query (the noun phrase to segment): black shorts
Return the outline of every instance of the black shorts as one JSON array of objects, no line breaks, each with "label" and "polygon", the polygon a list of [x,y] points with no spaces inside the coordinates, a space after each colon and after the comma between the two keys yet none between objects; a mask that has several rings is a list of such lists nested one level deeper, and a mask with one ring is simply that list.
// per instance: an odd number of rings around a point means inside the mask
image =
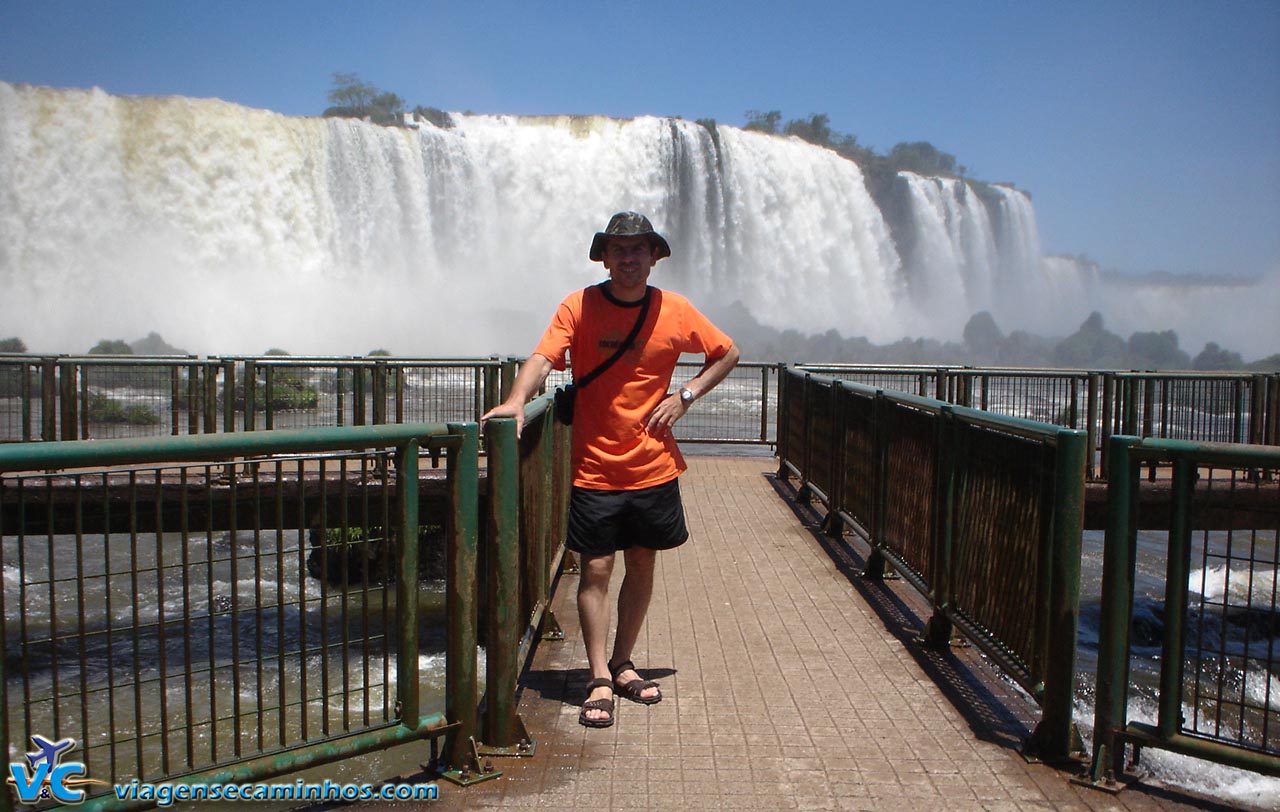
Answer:
[{"label": "black shorts", "polygon": [[588,555],[606,555],[633,547],[656,549],[671,549],[684,543],[689,538],[677,478],[660,485],[637,490],[594,490],[573,486],[570,500],[566,546],[571,551]]}]

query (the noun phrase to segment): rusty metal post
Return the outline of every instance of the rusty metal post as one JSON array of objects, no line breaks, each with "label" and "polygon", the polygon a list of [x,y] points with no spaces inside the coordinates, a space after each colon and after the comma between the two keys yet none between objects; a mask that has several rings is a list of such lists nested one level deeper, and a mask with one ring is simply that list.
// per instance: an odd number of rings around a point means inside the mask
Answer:
[{"label": "rusty metal post", "polygon": [[60,387],[60,408],[61,440],[77,440],[77,395],[76,391],[77,377],[77,365],[69,360],[58,364],[58,379]]},{"label": "rusty metal post", "polygon": [[53,441],[57,439],[57,422],[59,406],[57,396],[58,392],[57,383],[57,365],[55,359],[47,358],[41,360],[41,439],[48,441]]},{"label": "rusty metal post", "polygon": [[372,420],[374,425],[382,425],[387,423],[387,385],[388,371],[387,362],[380,360],[375,360],[372,372]]},{"label": "rusty metal post", "polygon": [[474,423],[449,424],[449,432],[462,434],[463,439],[460,447],[448,455],[447,463],[450,486],[450,517],[447,547],[446,615],[447,619],[446,668],[446,718],[459,726],[448,735],[445,751],[450,766],[461,767],[466,764],[478,729],[477,644],[478,609],[477,598],[478,492],[478,426]]},{"label": "rusty metal post", "polygon": [[1098,437],[1099,409],[1099,376],[1095,373],[1089,372],[1086,379],[1087,393],[1086,440],[1086,476],[1090,481],[1098,475],[1096,460]]},{"label": "rusty metal post", "polygon": [[1112,782],[1124,769],[1124,742],[1118,735],[1127,724],[1129,625],[1134,582],[1136,531],[1133,522],[1137,515],[1137,472],[1132,453],[1140,444],[1140,438],[1118,435],[1110,438],[1107,519],[1104,544],[1094,730],[1094,750],[1088,777],[1094,783]]},{"label": "rusty metal post", "polygon": [[1057,434],[1050,552],[1046,563],[1049,569],[1047,604],[1049,614],[1046,632],[1040,643],[1044,656],[1042,715],[1025,750],[1027,754],[1051,763],[1065,762],[1084,748],[1073,719],[1076,645],[1079,613],[1080,565],[1084,513],[1086,456],[1090,453],[1086,433],[1076,430],[1062,430]]},{"label": "rusty metal post", "polygon": [[244,397],[244,408],[243,423],[245,431],[254,431],[256,427],[256,396],[257,380],[256,361],[247,358],[244,362],[244,383],[243,387]]},{"label": "rusty metal post", "polygon": [[488,495],[486,517],[487,528],[487,593],[489,597],[486,633],[487,648],[485,717],[483,739],[487,748],[506,748],[516,746],[521,739],[516,711],[516,694],[519,666],[520,618],[519,528],[520,458],[513,418],[489,420],[484,430],[487,459]]}]

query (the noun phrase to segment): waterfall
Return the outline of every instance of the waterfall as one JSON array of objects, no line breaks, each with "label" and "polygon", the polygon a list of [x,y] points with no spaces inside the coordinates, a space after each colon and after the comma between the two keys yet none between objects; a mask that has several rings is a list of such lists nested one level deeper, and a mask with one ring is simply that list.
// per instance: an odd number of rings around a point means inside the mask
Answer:
[{"label": "waterfall", "polygon": [[272,345],[307,353],[360,354],[383,346],[401,355],[526,353],[565,292],[603,279],[603,268],[586,257],[591,237],[619,209],[645,211],[673,245],[674,256],[655,267],[653,283],[688,295],[709,312],[739,301],[760,324],[810,334],[832,330],[881,342],[922,335],[954,340],[973,311],[991,309],[1003,329],[1071,332],[1096,304],[1088,278],[1073,262],[1042,262],[1032,201],[1017,189],[903,174],[893,192],[906,216],[882,212],[855,163],[800,140],[664,118],[453,116],[454,127],[384,127],[354,120],[290,117],[219,101],[172,97],[120,97],[101,92],[0,84],[0,337],[18,335],[36,352],[82,352],[101,338],[134,339],[155,329],[173,344],[201,353],[260,353]]}]

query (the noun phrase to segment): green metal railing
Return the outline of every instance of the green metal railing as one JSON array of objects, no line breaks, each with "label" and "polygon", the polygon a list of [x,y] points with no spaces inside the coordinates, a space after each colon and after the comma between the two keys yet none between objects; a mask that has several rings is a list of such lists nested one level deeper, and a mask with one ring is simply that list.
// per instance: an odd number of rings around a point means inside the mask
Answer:
[{"label": "green metal railing", "polygon": [[887,562],[930,602],[933,612],[924,635],[929,644],[945,646],[955,626],[1040,702],[1042,717],[1026,746],[1027,753],[1051,760],[1064,760],[1079,749],[1071,717],[1078,604],[1086,439],[1084,432],[976,411],[931,399],[788,370],[782,376],[779,435],[780,478],[798,477],[801,498],[817,497],[827,508],[826,533],[840,539],[847,526],[871,545],[866,574],[879,578]]},{"label": "green metal railing", "polygon": [[[277,775],[416,739],[447,737],[447,764],[464,763],[477,728],[476,647],[477,634],[478,438],[475,424],[421,424],[133,440],[12,444],[0,448],[0,526],[6,575],[2,600],[4,671],[0,676],[0,738],[13,753],[30,750],[30,735],[78,740],[75,757],[99,781],[232,782]],[[424,678],[417,654],[425,633],[446,642],[445,683],[428,711],[419,697]],[[446,553],[444,606],[419,584],[424,527],[434,526]],[[419,473],[419,453],[446,458],[446,474],[432,493]],[[111,792],[91,796],[88,806],[107,809],[119,805]],[[444,503],[441,511],[420,518],[419,504]],[[5,792],[0,808],[12,808],[13,794]],[[424,613],[437,617],[434,632]]]},{"label": "green metal railing", "polygon": [[827,365],[807,364],[798,367],[824,376],[907,393],[1000,414],[1085,431],[1088,439],[1087,474],[1091,478],[1107,476],[1107,440],[1113,433],[1210,442],[1280,444],[1280,374],[1185,372],[1136,372],[924,366]]},{"label": "green metal railing", "polygon": [[[1104,548],[1094,751],[1087,782],[1112,786],[1126,768],[1125,749],[1131,745],[1135,764],[1143,747],[1164,749],[1274,776],[1280,775],[1280,689],[1274,684],[1280,669],[1277,582],[1280,577],[1280,492],[1273,477],[1280,468],[1280,447],[1216,444],[1116,436],[1111,438],[1108,514]],[[1167,567],[1164,582],[1162,646],[1157,697],[1158,719],[1154,725],[1130,720],[1130,631],[1133,613],[1137,528],[1152,524],[1141,519],[1138,495],[1142,467],[1156,464],[1173,467],[1168,484],[1172,497],[1167,523]],[[1231,529],[1221,530],[1222,521],[1208,517],[1209,510],[1232,515]]]},{"label": "green metal railing", "polygon": [[523,430],[517,439],[514,419],[493,419],[485,424],[485,440],[488,452],[488,475],[487,594],[511,598],[497,603],[489,615],[486,714],[482,743],[476,748],[481,755],[531,755],[534,742],[516,715],[516,689],[521,666],[528,659],[540,631],[546,639],[563,639],[549,607],[556,580],[565,560],[564,538],[571,479],[569,461],[570,429],[555,419],[552,397],[537,398],[526,407]]}]

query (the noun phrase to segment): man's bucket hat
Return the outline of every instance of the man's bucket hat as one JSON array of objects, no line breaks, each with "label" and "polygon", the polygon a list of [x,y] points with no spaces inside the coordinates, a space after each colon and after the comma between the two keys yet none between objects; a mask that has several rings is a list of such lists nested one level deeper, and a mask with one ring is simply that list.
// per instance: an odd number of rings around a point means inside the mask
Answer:
[{"label": "man's bucket hat", "polygon": [[596,232],[589,253],[590,259],[597,262],[602,260],[607,240],[611,237],[647,236],[651,245],[659,249],[656,260],[671,256],[670,248],[666,240],[654,230],[648,218],[634,211],[623,211],[612,216],[604,232]]}]

